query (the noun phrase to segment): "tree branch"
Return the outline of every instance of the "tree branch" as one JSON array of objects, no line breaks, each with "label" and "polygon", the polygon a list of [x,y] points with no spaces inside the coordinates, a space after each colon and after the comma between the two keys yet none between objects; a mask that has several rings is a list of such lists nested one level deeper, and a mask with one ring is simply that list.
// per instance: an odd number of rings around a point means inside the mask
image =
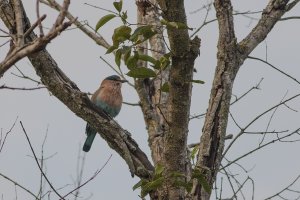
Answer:
[{"label": "tree branch", "polygon": [[[69,20],[74,21],[74,24],[89,37],[95,41],[98,45],[102,46],[107,49],[111,46],[105,41],[105,40],[102,36],[94,32],[94,31],[95,30],[91,31],[84,26],[86,25],[84,25],[77,20],[69,11],[65,11],[66,16]],[[54,0],[47,1],[43,0],[38,0],[42,3],[49,6],[49,7],[53,8],[58,11],[60,11],[62,10],[62,6],[61,6]]]},{"label": "tree branch", "polygon": [[[230,101],[232,94],[232,90],[233,82],[238,71],[239,63],[236,39],[234,31],[233,16],[232,11],[233,9],[230,0],[215,0],[214,3],[219,26],[219,34],[217,60],[218,60],[209,102],[209,106],[207,111],[202,134],[199,147],[198,158],[196,165],[206,177],[211,187],[212,186],[221,163],[221,154],[223,150],[226,132],[229,111]],[[194,180],[193,193],[195,199],[200,199],[204,200],[209,199],[210,195],[198,184],[197,180]]]},{"label": "tree branch", "polygon": [[16,39],[17,39],[16,43],[16,47],[22,48],[21,47],[25,44],[24,35],[24,27],[25,29],[23,22],[24,21],[22,11],[22,6],[20,0],[13,0],[12,2],[14,10],[15,16],[16,25],[17,35]]},{"label": "tree branch", "polygon": [[[5,72],[14,64],[21,59],[39,50],[39,49],[43,49],[46,45],[63,31],[73,23],[73,21],[63,23],[64,17],[64,12],[61,12],[57,18],[55,23],[47,35],[43,37],[37,38],[29,43],[24,44],[24,34],[25,25],[25,21],[24,16],[18,16],[25,12],[21,3],[19,0],[14,0],[15,6],[14,4],[15,9],[13,12],[10,7],[8,2],[4,0],[0,1],[0,2],[1,7],[0,14],[1,19],[2,19],[7,27],[12,30],[17,30],[17,42],[16,40],[17,45],[13,45],[10,51],[5,59],[0,64],[0,77],[2,77]],[[69,5],[69,0],[64,0],[64,4],[63,6],[64,10],[67,10]],[[16,20],[16,27],[11,26]],[[10,13],[10,18],[7,18],[8,12]],[[7,20],[12,19],[11,22]],[[15,21],[13,19],[15,15]],[[20,22],[20,20],[24,20],[24,21]]]},{"label": "tree branch", "polygon": [[290,4],[288,4],[289,0],[270,0],[268,4],[264,10],[260,19],[257,24],[252,30],[239,44],[239,50],[242,55],[242,58],[245,59],[253,50],[253,49],[265,39],[274,26],[281,18],[284,14],[295,6],[299,1],[297,0]]},{"label": "tree branch", "polygon": [[23,87],[13,87],[7,86],[3,84],[3,85],[0,86],[0,91],[2,89],[17,90],[30,91],[35,90],[44,89],[47,87],[42,87],[44,86],[40,87],[27,88]]}]

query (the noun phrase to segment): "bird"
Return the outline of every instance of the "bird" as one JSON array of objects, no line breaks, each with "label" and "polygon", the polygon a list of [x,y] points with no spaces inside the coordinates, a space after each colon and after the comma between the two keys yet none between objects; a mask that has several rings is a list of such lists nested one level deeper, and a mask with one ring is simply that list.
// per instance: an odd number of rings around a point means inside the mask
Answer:
[{"label": "bird", "polygon": [[[122,96],[121,89],[122,83],[128,82],[128,81],[120,78],[120,77],[116,75],[112,75],[107,77],[101,82],[100,86],[92,96],[91,99],[92,103],[93,103],[98,107],[103,110],[113,118],[117,116],[121,110],[123,98]],[[97,132],[94,128],[87,123],[86,128],[86,133],[87,137],[84,144],[83,149],[83,151],[87,152],[89,151],[91,147]]]}]

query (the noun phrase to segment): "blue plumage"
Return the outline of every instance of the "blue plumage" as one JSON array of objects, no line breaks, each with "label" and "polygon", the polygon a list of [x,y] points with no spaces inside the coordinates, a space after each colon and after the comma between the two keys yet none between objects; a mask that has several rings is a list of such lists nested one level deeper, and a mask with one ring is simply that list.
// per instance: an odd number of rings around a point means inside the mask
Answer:
[{"label": "blue plumage", "polygon": [[110,105],[100,100],[98,102],[97,100],[95,104],[98,106],[96,107],[98,107],[105,111],[108,114],[112,117],[114,118],[115,117],[118,115],[121,109],[121,106],[117,107],[110,106]]}]

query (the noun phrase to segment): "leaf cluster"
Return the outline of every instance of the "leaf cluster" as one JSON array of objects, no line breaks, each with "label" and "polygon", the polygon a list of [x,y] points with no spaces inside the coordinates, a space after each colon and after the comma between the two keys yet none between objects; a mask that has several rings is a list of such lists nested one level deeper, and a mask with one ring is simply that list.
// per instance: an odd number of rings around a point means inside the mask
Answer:
[{"label": "leaf cluster", "polygon": [[195,179],[199,182],[206,192],[211,193],[211,189],[208,182],[205,177],[206,176],[199,171],[201,170],[195,169],[193,170],[191,179],[187,182],[182,180],[186,180],[188,178],[183,174],[178,172],[174,172],[169,175],[169,177],[166,177],[163,172],[164,172],[164,167],[161,165],[157,165],[152,179],[151,180],[143,179],[142,179],[137,183],[133,186],[133,190],[135,190],[139,188],[141,188],[141,198],[143,198],[152,191],[156,190],[162,187],[164,181],[170,181],[171,179],[172,184],[177,187],[184,187],[189,194],[192,191],[193,181]]},{"label": "leaf cluster", "polygon": [[[148,40],[158,33],[156,27],[153,25],[139,25],[136,29],[132,30],[132,25],[127,20],[127,11],[122,11],[123,1],[121,0],[118,2],[113,2],[113,5],[117,12],[113,12],[102,17],[98,22],[95,29],[97,31],[108,22],[114,18],[119,17],[124,24],[114,29],[112,37],[113,45],[105,51],[107,54],[115,52],[115,61],[116,65],[120,68],[122,58],[129,71],[127,75],[134,78],[148,78],[155,77],[163,70],[170,66],[171,62],[171,53],[167,53],[157,60],[151,56],[143,54],[140,54],[135,50],[137,45],[143,42]],[[161,20],[162,25],[168,28],[183,29],[187,29],[188,27],[186,24],[178,22],[170,22],[164,19]],[[139,60],[151,63],[149,68],[141,67],[137,67],[137,63]],[[162,92],[169,92],[169,87],[168,83],[165,83],[162,88]]]}]

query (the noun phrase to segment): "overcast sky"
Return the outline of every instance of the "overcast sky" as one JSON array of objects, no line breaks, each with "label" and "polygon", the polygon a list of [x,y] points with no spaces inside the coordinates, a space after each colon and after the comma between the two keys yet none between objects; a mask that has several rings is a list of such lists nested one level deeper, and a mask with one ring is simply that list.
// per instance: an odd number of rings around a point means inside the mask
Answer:
[{"label": "overcast sky", "polygon": [[[44,157],[53,156],[45,161],[46,173],[53,185],[57,188],[67,186],[60,193],[64,194],[73,188],[73,181],[76,177],[78,154],[85,139],[85,122],[70,111],[55,97],[43,89],[35,91],[22,91],[0,90],[0,128],[4,134],[10,128],[17,117],[23,122],[36,152],[39,156],[47,128],[48,133],[44,149]],[[103,56],[109,63],[114,64],[113,55],[105,55],[105,50],[77,29],[73,29],[63,33],[48,45],[47,49],[59,66],[83,92],[94,92],[105,77],[114,73],[107,65],[100,60],[98,56]],[[287,92],[286,99],[300,92],[300,85],[263,63],[253,60],[246,60],[239,73],[235,82],[233,93],[238,96],[257,84],[263,77],[260,89],[253,91],[245,98],[231,108],[231,112],[240,126],[245,126],[256,116],[281,101]],[[255,199],[263,199],[279,191],[290,183],[294,178],[300,174],[300,161],[298,155],[300,151],[300,143],[276,143],[239,161],[249,172],[245,172],[235,166],[229,169],[234,173],[241,183],[249,176],[255,181]],[[127,166],[117,153],[108,147],[104,140],[97,136],[91,150],[86,156],[83,176],[85,180],[91,177],[97,169],[101,168],[111,154],[110,161],[98,176],[81,190],[80,197],[88,197],[92,195],[91,199],[138,199],[139,190],[132,192],[132,186],[140,179],[131,177]],[[300,31],[299,20],[290,20],[278,23],[274,28],[265,41],[260,44],[251,55],[259,58],[266,59],[266,48],[268,61],[300,81],[300,41],[299,37]],[[39,183],[40,174],[19,123],[17,122],[0,154],[0,173],[8,176],[37,194],[39,189]],[[202,39],[201,56],[197,58],[195,65],[197,72],[194,79],[199,79],[205,81],[204,85],[194,85],[192,103],[191,114],[199,114],[205,112],[208,104],[209,93],[216,64],[217,23],[215,22],[204,27],[197,35]],[[150,152],[147,143],[147,135],[140,107],[124,106],[116,119],[123,127],[131,132],[133,137],[144,151],[150,156]],[[108,9],[113,9],[112,2],[107,0],[99,1],[85,0],[87,1],[72,1],[70,11],[81,20],[86,20],[93,28],[97,21],[108,12],[90,7],[83,3],[90,3]],[[294,112],[284,106],[278,109],[271,122],[268,131],[293,130],[300,127],[300,117],[299,112]],[[256,147],[262,139],[261,135],[245,135],[237,142],[227,154],[227,158],[231,160]],[[189,27],[197,28],[202,24],[205,16],[205,10],[194,13],[209,1],[185,0]],[[251,15],[254,19],[241,16],[235,16],[235,28],[238,41],[245,37],[257,22],[261,14]],[[267,4],[267,0],[234,0],[233,5],[235,10],[242,12],[249,11],[261,11]],[[33,82],[15,77],[12,73],[19,73],[15,68],[11,68],[0,81],[0,85],[19,87],[36,87]],[[201,134],[203,119],[195,119],[190,122],[188,143],[198,142]],[[15,189],[13,184],[0,177],[0,194],[6,200],[15,198]],[[134,103],[139,102],[136,93],[130,86],[126,85],[122,88],[124,101]],[[115,19],[99,31],[110,44],[113,28],[122,23]],[[16,64],[25,74],[39,80],[27,58]],[[35,0],[25,0],[24,5],[31,22],[36,21],[35,6]],[[50,27],[58,13],[42,5],[41,12],[48,15],[43,26]],[[265,131],[271,115],[268,115],[251,126],[250,131]],[[134,22],[136,18],[136,9],[133,1],[124,1],[124,10],[128,10],[129,21]],[[231,119],[226,133],[236,135],[239,130]],[[287,104],[293,109],[300,111],[300,99],[295,99]],[[231,191],[224,177],[223,197],[230,197]],[[17,192],[19,199],[33,199],[18,187]],[[249,181],[244,192],[246,199],[251,199],[251,185]],[[299,15],[300,9],[298,4],[288,16]],[[8,45],[1,47],[1,61],[6,54]],[[213,9],[208,16],[208,20],[216,18]],[[267,135],[265,141],[271,141],[277,137]],[[8,39],[0,37],[1,44]],[[58,199],[52,192],[51,199]],[[293,197],[287,193],[288,200]],[[123,64],[122,68],[126,73],[126,68]],[[1,22],[0,29],[5,29]],[[220,178],[217,185],[220,189]],[[294,189],[300,188],[298,183]]]}]

